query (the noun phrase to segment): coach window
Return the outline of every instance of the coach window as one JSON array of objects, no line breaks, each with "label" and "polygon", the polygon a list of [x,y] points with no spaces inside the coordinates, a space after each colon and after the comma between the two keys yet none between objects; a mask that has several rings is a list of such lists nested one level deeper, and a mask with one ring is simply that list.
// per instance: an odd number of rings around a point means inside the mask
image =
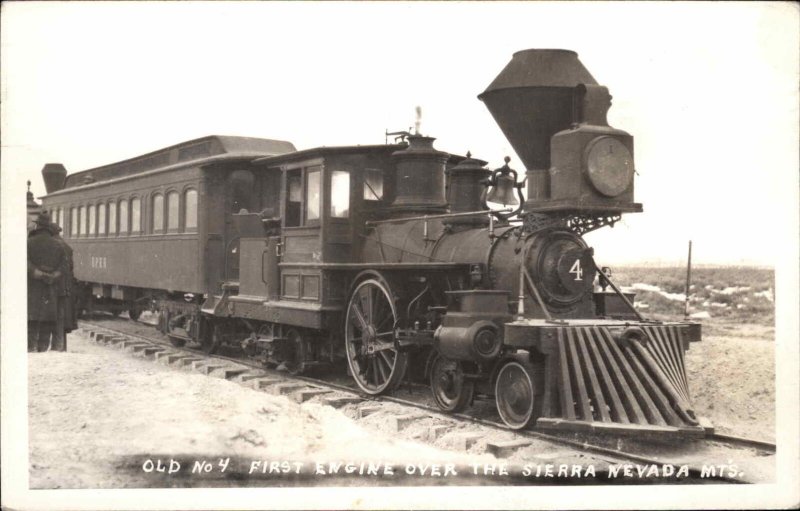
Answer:
[{"label": "coach window", "polygon": [[331,189],[330,212],[331,217],[338,218],[345,218],[349,217],[350,192],[350,173],[346,171],[333,171],[331,174]]},{"label": "coach window", "polygon": [[88,225],[87,234],[90,236],[95,236],[96,232],[96,224],[97,220],[96,215],[96,206],[93,204],[88,206]]},{"label": "coach window", "polygon": [[70,207],[70,233],[71,237],[76,237],[77,235],[78,222],[77,213],[77,209],[74,207]]},{"label": "coach window", "polygon": [[287,181],[285,223],[286,227],[295,227],[300,226],[301,219],[302,195],[301,169],[295,169],[287,172]]},{"label": "coach window", "polygon": [[305,216],[306,224],[319,220],[320,210],[320,179],[321,173],[318,165],[315,167],[310,167],[307,172],[306,194],[305,198],[306,202],[306,214]]},{"label": "coach window", "polygon": [[131,234],[141,233],[141,203],[139,198],[132,198],[131,201],[130,211],[131,221],[131,226],[130,230]]},{"label": "coach window", "polygon": [[185,198],[184,207],[185,211],[184,215],[185,219],[185,231],[195,231],[197,228],[197,201],[198,197],[197,190],[190,189],[185,192]]},{"label": "coach window", "polygon": [[152,229],[153,233],[164,233],[164,200],[163,195],[159,193],[153,196],[152,207],[152,214],[153,222]]},{"label": "coach window", "polygon": [[365,169],[364,174],[364,182],[363,199],[369,201],[380,201],[383,197],[383,172],[379,169]]},{"label": "coach window", "polygon": [[78,212],[78,236],[83,236],[86,231],[86,215],[85,210],[86,212],[85,206],[80,206]]},{"label": "coach window", "polygon": [[117,211],[117,207],[115,202],[108,202],[108,231],[109,235],[116,235],[117,231],[117,217],[116,213]]},{"label": "coach window", "polygon": [[119,231],[120,235],[126,235],[128,232],[128,204],[127,200],[122,199],[119,203]]},{"label": "coach window", "polygon": [[97,231],[98,236],[105,236],[106,232],[106,203],[101,203],[97,205],[97,214],[98,218]]},{"label": "coach window", "polygon": [[172,191],[167,194],[167,228],[168,232],[177,232],[179,229],[179,193],[176,191]]}]

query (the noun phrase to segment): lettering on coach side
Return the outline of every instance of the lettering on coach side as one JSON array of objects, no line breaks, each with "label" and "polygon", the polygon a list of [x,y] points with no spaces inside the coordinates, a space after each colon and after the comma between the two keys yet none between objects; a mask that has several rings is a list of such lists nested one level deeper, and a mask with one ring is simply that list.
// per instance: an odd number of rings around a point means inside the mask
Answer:
[{"label": "lettering on coach side", "polygon": [[103,256],[91,256],[91,267],[98,269],[107,269],[107,257]]}]

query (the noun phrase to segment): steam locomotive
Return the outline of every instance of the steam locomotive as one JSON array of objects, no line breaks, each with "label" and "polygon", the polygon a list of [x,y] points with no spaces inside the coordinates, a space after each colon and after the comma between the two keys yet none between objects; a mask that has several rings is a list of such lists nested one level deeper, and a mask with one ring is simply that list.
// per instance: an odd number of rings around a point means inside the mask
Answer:
[{"label": "steam locomotive", "polygon": [[263,361],[299,373],[343,360],[358,389],[371,396],[389,392],[406,378],[425,378],[440,409],[454,413],[472,405],[476,395],[494,396],[500,417],[509,427],[701,435],[707,430],[692,410],[683,358],[690,343],[701,340],[699,324],[645,320],[632,305],[633,296],[622,293],[598,266],[582,234],[619,221],[621,214],[643,210],[634,200],[633,136],[607,125],[610,93],[593,78],[573,52],[564,50],[520,50],[480,96],[526,167],[524,180],[507,164],[490,171],[483,160],[436,150],[433,138],[403,131],[393,143],[298,150],[288,141],[215,136],[193,140],[124,161],[71,174],[60,164],[47,164],[42,171],[48,193],[42,200],[74,249],[76,278],[83,282],[80,307],[127,313],[135,320],[147,308],[158,313],[160,329],[176,344],[199,343],[208,353],[230,344]]}]

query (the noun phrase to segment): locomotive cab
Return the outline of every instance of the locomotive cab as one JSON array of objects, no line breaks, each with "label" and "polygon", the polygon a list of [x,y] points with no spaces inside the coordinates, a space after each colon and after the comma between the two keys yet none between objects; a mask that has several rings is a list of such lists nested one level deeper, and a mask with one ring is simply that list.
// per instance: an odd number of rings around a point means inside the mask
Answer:
[{"label": "locomotive cab", "polygon": [[278,364],[288,361],[292,369],[306,368],[333,358],[337,347],[327,338],[338,332],[352,274],[359,271],[357,262],[362,241],[364,221],[378,214],[387,203],[393,188],[391,154],[403,146],[382,145],[309,149],[274,158],[256,159],[254,172],[256,184],[269,175],[274,202],[263,202],[261,212],[242,211],[231,216],[237,232],[239,278],[235,281],[231,279],[205,308],[215,318],[246,318],[261,326],[255,331],[243,331],[240,324],[222,332],[211,343],[212,347],[224,342],[242,344]]}]

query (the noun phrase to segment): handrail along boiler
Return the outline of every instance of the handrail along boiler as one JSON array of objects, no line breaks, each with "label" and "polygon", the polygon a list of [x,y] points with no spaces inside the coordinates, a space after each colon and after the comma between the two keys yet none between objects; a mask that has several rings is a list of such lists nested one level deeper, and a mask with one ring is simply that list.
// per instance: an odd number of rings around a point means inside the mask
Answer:
[{"label": "handrail along boiler", "polygon": [[236,345],[250,355],[297,373],[344,358],[358,388],[369,395],[389,392],[405,379],[427,379],[438,407],[454,413],[471,405],[477,394],[494,396],[500,417],[510,427],[700,435],[709,430],[692,411],[684,360],[690,342],[701,340],[699,324],[645,320],[597,264],[582,234],[618,221],[623,213],[643,210],[634,200],[633,136],[606,123],[612,97],[581,64],[574,52],[563,50],[520,50],[480,96],[527,169],[523,182],[507,164],[490,172],[480,160],[435,150],[432,137],[404,132],[396,144],[320,148],[298,151],[288,142],[232,137],[209,137],[69,177],[49,175],[45,207],[55,212],[75,249],[77,277],[85,283],[84,302],[115,311],[129,309],[132,317],[148,306],[160,312],[160,327],[175,343],[200,342],[209,353],[225,345]]}]

